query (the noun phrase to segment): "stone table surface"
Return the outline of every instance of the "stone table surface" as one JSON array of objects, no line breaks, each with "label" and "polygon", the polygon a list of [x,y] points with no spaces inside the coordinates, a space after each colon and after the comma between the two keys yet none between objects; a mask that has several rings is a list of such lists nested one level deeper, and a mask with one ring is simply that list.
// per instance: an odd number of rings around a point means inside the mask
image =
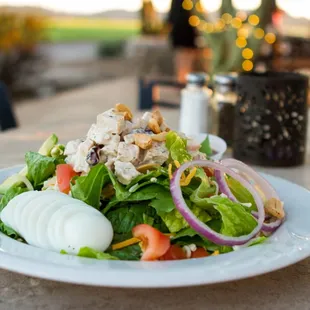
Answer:
[{"label": "stone table surface", "polygon": [[[162,309],[264,309],[310,309],[310,259],[306,259],[290,267],[268,274],[249,279],[216,285],[173,289],[134,289],[104,288],[81,286],[36,279],[2,270],[0,270],[0,310],[13,309],[135,309],[147,309],[151,310]],[[16,105],[16,111],[20,125],[18,129],[0,134],[0,168],[23,163],[23,154],[29,150],[37,150],[43,140],[52,132],[56,132],[64,143],[70,139],[84,136],[97,114],[111,107],[118,102],[126,103],[135,111],[137,104],[137,84],[135,79],[127,78],[115,81],[100,83],[78,90],[62,94],[52,98],[26,102]],[[310,162],[309,155],[305,166],[294,168],[257,169],[288,179],[310,189]],[[173,127],[177,127],[179,112],[174,110],[164,110],[164,114],[169,124]]]}]

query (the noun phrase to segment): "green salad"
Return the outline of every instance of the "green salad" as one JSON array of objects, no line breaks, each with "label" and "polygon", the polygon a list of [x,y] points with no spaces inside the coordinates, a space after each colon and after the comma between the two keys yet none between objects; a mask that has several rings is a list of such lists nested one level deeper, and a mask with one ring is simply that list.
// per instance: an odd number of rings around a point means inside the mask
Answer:
[{"label": "green salad", "polygon": [[[145,113],[141,118],[135,119],[127,106],[120,104],[99,115],[96,123],[92,125],[85,138],[70,141],[65,145],[59,144],[57,135],[52,134],[37,152],[28,151],[25,156],[25,167],[17,174],[10,177],[0,185],[1,200],[0,205],[0,229],[2,233],[17,240],[66,254],[71,254],[98,259],[141,260],[172,260],[205,257],[226,253],[262,243],[281,225],[285,216],[282,202],[272,187],[258,174],[246,165],[233,159],[227,159],[220,162],[211,160],[212,150],[208,137],[201,143],[197,143],[194,138],[172,130],[168,127],[159,111]],[[70,245],[63,249],[64,243],[44,238],[45,229],[37,226],[41,220],[39,215],[45,206],[39,207],[40,199],[33,200],[40,193],[46,193],[46,206],[51,200],[59,201],[59,206],[72,203],[71,209],[67,211],[66,216],[75,214],[72,206],[79,203],[79,208],[86,208],[90,215],[104,218],[112,228],[111,240],[105,241],[105,246],[96,245],[96,239],[104,238],[105,230],[98,230],[86,237],[85,230],[75,243],[79,248],[70,251]],[[61,213],[54,225],[63,221]],[[28,204],[23,213],[17,214],[26,204],[26,199]],[[32,232],[32,226],[37,228]],[[89,243],[87,238],[93,239]]]}]

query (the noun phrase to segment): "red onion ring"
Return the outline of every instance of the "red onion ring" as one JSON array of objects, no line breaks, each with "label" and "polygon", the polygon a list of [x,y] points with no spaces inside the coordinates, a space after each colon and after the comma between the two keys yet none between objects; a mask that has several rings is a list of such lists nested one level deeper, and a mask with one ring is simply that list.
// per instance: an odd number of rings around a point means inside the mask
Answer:
[{"label": "red onion ring", "polygon": [[[264,232],[273,232],[278,229],[278,227],[282,224],[282,220],[278,219],[274,221],[269,223],[263,223],[261,231],[262,230]],[[253,210],[252,215],[257,219],[258,217],[258,213],[254,211]]]},{"label": "red onion ring", "polygon": [[226,195],[231,201],[238,202],[238,201],[231,191],[225,179],[224,173],[219,170],[215,170],[214,173],[214,175],[219,186],[219,188],[220,192]]},{"label": "red onion ring", "polygon": [[[207,160],[196,160],[191,162],[187,162],[176,170],[170,183],[170,189],[173,200],[176,207],[191,227],[200,234],[216,244],[229,246],[240,245],[244,244],[255,236],[259,231],[260,233],[265,217],[265,212],[262,200],[257,193],[249,183],[243,179],[240,175],[221,164]],[[205,167],[210,167],[216,170],[218,170],[229,175],[238,181],[252,194],[258,209],[258,224],[250,234],[237,237],[229,237],[218,233],[214,231],[196,217],[187,205],[183,197],[180,184],[180,180],[182,175],[185,170],[194,166]]]},{"label": "red onion ring", "polygon": [[260,187],[264,194],[267,200],[271,198],[274,198],[279,199],[278,195],[274,189],[269,183],[267,180],[266,180],[250,167],[240,161],[230,158],[228,159],[223,159],[221,163],[225,166],[231,169],[236,169],[245,174],[255,181],[256,184]]}]

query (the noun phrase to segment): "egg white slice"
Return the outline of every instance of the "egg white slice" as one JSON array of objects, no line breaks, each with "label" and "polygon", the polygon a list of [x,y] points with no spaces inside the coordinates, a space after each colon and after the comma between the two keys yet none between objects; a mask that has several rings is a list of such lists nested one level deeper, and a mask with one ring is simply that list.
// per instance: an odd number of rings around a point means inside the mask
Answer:
[{"label": "egg white slice", "polygon": [[[50,243],[52,247],[56,250],[61,250],[60,247],[60,241],[59,241],[61,237],[56,232],[66,219],[67,209],[69,214],[73,213],[74,214],[78,212],[92,212],[96,211],[96,210],[78,200],[70,198],[70,199],[66,201],[66,203],[57,210],[55,212],[51,217],[48,223],[47,228],[47,235]],[[57,236],[59,238],[56,238],[56,234]]]},{"label": "egg white slice", "polygon": [[[46,245],[44,246],[44,243],[41,243],[41,235],[38,234],[38,229],[37,228],[39,224],[39,219],[46,209],[50,209],[50,206],[55,206],[56,203],[58,208],[54,208],[54,213],[58,209],[67,202],[66,197],[59,197],[54,201],[53,196],[49,195],[42,195],[40,200],[35,199],[27,204],[32,206],[27,214],[27,218],[25,219],[25,223],[23,228],[25,233],[26,241],[31,244],[36,246],[40,246],[46,247]],[[42,235],[46,235],[46,226],[41,231]]]},{"label": "egg white slice", "polygon": [[13,229],[18,233],[20,234],[19,227],[17,221],[20,217],[19,215],[23,206],[23,202],[21,205],[20,202],[31,200],[33,196],[33,193],[29,191],[21,194],[13,198],[3,210],[2,209],[1,215],[1,219],[5,224]]},{"label": "egg white slice", "polygon": [[[31,244],[32,244],[33,240],[32,239],[33,236],[29,235],[29,231],[27,229],[29,216],[32,210],[35,210],[37,207],[42,210],[51,203],[53,202],[53,196],[55,196],[51,193],[45,192],[38,192],[31,197],[33,199],[29,199],[26,201],[21,201],[17,206],[18,210],[20,211],[18,215],[17,214],[16,224],[21,233],[22,237],[28,238],[28,241],[27,239],[25,240]],[[21,204],[23,206],[19,208],[18,208]]]},{"label": "egg white slice", "polygon": [[79,249],[86,246],[94,249],[100,251],[104,251],[108,248],[112,241],[113,237],[113,229],[111,224],[108,219],[99,212],[99,214],[89,214],[87,217],[80,213],[73,216],[65,222],[64,233],[64,237],[67,243],[72,250],[74,254],[78,253]]},{"label": "egg white slice", "polygon": [[97,210],[86,205],[79,204],[75,204],[70,205],[66,205],[63,209],[59,210],[58,215],[53,218],[53,223],[49,226],[50,230],[48,231],[48,235],[54,247],[60,249],[67,249],[67,242],[64,235],[64,227],[69,218],[76,214],[84,214],[84,216],[88,216],[90,214],[94,214]]}]

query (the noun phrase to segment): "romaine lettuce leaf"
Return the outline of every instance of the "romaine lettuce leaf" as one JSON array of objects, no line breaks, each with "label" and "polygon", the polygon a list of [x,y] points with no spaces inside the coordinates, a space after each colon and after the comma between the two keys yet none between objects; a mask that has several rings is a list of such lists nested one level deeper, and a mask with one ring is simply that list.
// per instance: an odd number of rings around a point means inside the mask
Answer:
[{"label": "romaine lettuce leaf", "polygon": [[108,253],[105,253],[88,247],[84,247],[82,248],[81,248],[77,256],[83,257],[92,258],[100,260],[118,260],[118,258]]},{"label": "romaine lettuce leaf", "polygon": [[221,232],[223,235],[236,237],[248,234],[256,227],[257,223],[256,219],[248,212],[244,208],[242,205],[234,203],[230,204],[218,204],[213,207],[218,210],[221,215],[222,221],[222,225]]},{"label": "romaine lettuce leaf", "polygon": [[198,188],[194,191],[190,197],[190,199],[195,205],[199,207],[207,210],[212,211],[213,207],[211,202],[210,204],[209,201],[205,198],[207,198],[215,194],[215,190],[216,190],[215,186],[210,186],[209,182],[203,179],[200,184]]},{"label": "romaine lettuce leaf", "polygon": [[167,169],[166,169],[162,167],[159,168],[151,171],[145,174],[142,174],[138,176],[133,180],[126,186],[126,190],[127,190],[131,189],[134,185],[139,184],[139,187],[145,186],[145,185],[150,183],[148,182],[154,183],[150,181],[153,178],[157,178],[164,177],[161,179],[168,179],[168,173]]},{"label": "romaine lettuce leaf", "polygon": [[251,193],[243,186],[239,182],[234,179],[230,177],[227,179],[227,183],[230,189],[238,201],[242,202],[243,203],[250,203],[253,205],[248,209],[255,211],[257,210],[257,207],[254,199]]},{"label": "romaine lettuce leaf", "polygon": [[23,193],[29,191],[27,190],[29,189],[16,186],[14,186],[7,190],[4,196],[2,196],[0,203],[0,212],[6,207],[10,200],[11,200],[15,197]]},{"label": "romaine lettuce leaf", "polygon": [[72,197],[78,199],[95,208],[98,209],[100,208],[100,200],[101,192],[103,188],[106,184],[110,182],[110,178],[109,175],[108,170],[104,164],[98,164],[92,168],[87,176],[82,176],[74,178],[71,182],[71,191]]},{"label": "romaine lettuce leaf", "polygon": [[[168,212],[163,212],[158,214],[161,218],[171,233],[179,232],[181,230],[185,228],[189,227],[189,225],[177,209],[173,209],[172,211]],[[192,211],[196,216],[199,220],[205,223],[211,220],[211,218],[209,214],[205,211],[193,205],[191,208]]]},{"label": "romaine lettuce leaf", "polygon": [[40,153],[31,152],[27,152],[25,156],[25,160],[27,165],[28,173],[27,175],[29,180],[30,180],[35,188],[39,188],[43,183],[45,181],[53,175],[54,175],[56,168],[56,159],[54,158],[49,157],[38,154]]},{"label": "romaine lettuce leaf", "polygon": [[191,155],[188,153],[187,148],[187,142],[186,140],[181,138],[175,131],[170,131],[166,136],[166,146],[170,154],[170,158],[173,160],[177,160],[180,164],[182,164],[186,161],[188,161],[192,159]]},{"label": "romaine lettuce leaf", "polygon": [[11,228],[7,226],[1,221],[0,222],[0,231],[6,235],[14,239],[18,239],[21,238],[16,231]]}]

